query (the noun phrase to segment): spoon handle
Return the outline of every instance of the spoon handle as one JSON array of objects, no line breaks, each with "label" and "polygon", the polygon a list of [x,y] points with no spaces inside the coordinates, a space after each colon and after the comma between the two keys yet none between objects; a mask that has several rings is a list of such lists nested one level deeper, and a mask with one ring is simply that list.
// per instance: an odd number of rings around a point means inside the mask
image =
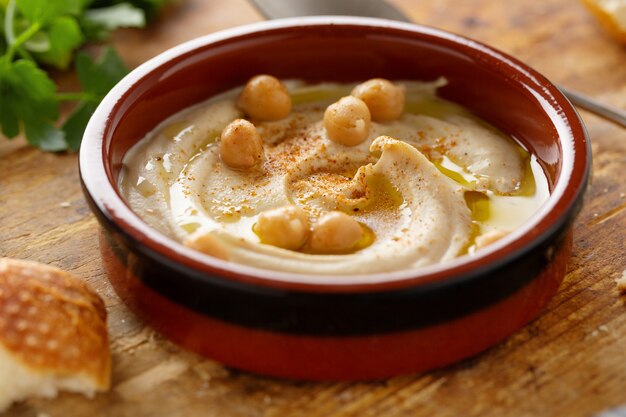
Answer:
[{"label": "spoon handle", "polygon": [[574,90],[561,86],[558,87],[562,92],[575,106],[588,111],[620,126],[626,128],[626,111],[608,105],[600,102],[586,95]]}]

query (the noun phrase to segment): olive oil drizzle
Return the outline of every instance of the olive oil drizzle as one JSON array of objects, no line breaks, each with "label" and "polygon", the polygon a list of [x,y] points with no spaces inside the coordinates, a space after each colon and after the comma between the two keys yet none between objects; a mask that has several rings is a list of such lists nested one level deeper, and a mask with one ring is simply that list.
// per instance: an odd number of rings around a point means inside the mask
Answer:
[{"label": "olive oil drizzle", "polygon": [[[509,195],[499,195],[491,191],[482,192],[475,189],[478,179],[446,155],[432,158],[427,151],[425,154],[441,173],[457,183],[465,190],[464,198],[471,215],[472,225],[466,246],[460,251],[459,255],[471,253],[475,247],[477,237],[486,232],[495,228],[492,224],[495,217],[506,220],[508,201],[517,202],[524,200],[525,204],[533,200],[537,208],[549,192],[546,179],[540,175],[541,169],[536,160],[518,143],[459,105],[423,92],[407,91],[404,113],[408,114],[425,115],[444,120],[452,115],[467,117],[497,133],[505,140],[513,141],[525,162],[525,171],[523,177],[515,191]],[[369,176],[366,186],[368,195],[366,200],[352,206],[338,208],[346,213],[359,218],[363,236],[351,250],[341,253],[346,254],[357,252],[373,244],[376,240],[376,232],[363,221],[366,214],[400,211],[405,204],[403,196],[387,178],[381,175]],[[302,105],[312,103],[329,104],[350,93],[354,85],[350,84],[334,87],[322,84],[318,86],[300,86],[292,91],[291,96],[294,105]],[[161,134],[175,142],[184,140],[185,134],[196,127],[185,120],[170,124],[161,130]],[[184,157],[190,161],[215,144],[222,133],[218,131],[211,131],[206,133],[206,140]],[[168,170],[170,154],[162,154],[148,162],[158,175],[164,178],[176,175]],[[146,198],[158,191],[156,187],[143,177],[135,175],[134,188]],[[180,226],[186,233],[193,233],[200,227],[200,223],[191,221]],[[521,223],[519,218],[511,219],[512,229]],[[306,245],[298,251],[305,253],[315,253]],[[355,173],[351,171],[340,174],[351,180]],[[169,195],[165,192],[164,198],[169,201]],[[519,215],[519,210],[513,212],[512,216]],[[534,209],[525,214],[528,217]],[[256,234],[255,226],[252,231]]]},{"label": "olive oil drizzle", "polygon": [[[492,191],[481,192],[475,190],[478,179],[446,155],[438,159],[430,159],[439,171],[466,189],[464,197],[471,214],[472,224],[470,235],[464,248],[460,251],[459,255],[470,253],[475,249],[476,238],[485,232],[488,228],[494,212],[494,199],[504,203],[509,198],[518,197],[530,199],[537,199],[537,182],[531,164],[539,165],[533,161],[528,151],[523,148],[520,144],[458,104],[419,91],[415,92],[407,91],[404,113],[410,114],[424,115],[444,120],[452,115],[462,116],[471,119],[501,136],[503,140],[514,141],[516,150],[520,153],[525,162],[525,171],[522,179],[515,192],[509,195],[499,195]],[[350,93],[352,85],[330,88],[323,86],[307,86],[299,89],[291,95],[294,105],[323,101],[330,103]],[[382,201],[394,201],[393,206],[396,210],[403,205],[403,197],[395,187],[384,178],[369,181],[368,187],[372,192],[371,197],[366,207],[359,207],[354,210],[364,213]],[[373,230],[361,222],[362,227],[366,228],[370,232],[363,235],[367,238],[348,253],[355,252],[372,244],[376,238]],[[543,181],[541,194],[547,194],[547,182]],[[300,251],[307,253],[312,253],[305,248]]]}]

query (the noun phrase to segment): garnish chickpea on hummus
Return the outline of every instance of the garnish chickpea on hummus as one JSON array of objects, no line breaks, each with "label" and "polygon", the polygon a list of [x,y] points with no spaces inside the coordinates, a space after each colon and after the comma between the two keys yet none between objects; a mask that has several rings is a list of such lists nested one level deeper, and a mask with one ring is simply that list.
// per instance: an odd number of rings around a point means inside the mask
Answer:
[{"label": "garnish chickpea on hummus", "polygon": [[297,80],[280,81],[269,75],[258,75],[243,85],[177,114],[160,124],[126,154],[119,188],[132,209],[151,226],[201,252],[230,261],[272,270],[320,274],[358,274],[403,270],[446,261],[467,253],[471,254],[511,232],[533,214],[548,197],[547,180],[535,159],[513,140],[459,106],[436,96],[436,89],[446,84],[443,79],[432,82],[369,80],[359,84],[322,83],[313,85]]}]

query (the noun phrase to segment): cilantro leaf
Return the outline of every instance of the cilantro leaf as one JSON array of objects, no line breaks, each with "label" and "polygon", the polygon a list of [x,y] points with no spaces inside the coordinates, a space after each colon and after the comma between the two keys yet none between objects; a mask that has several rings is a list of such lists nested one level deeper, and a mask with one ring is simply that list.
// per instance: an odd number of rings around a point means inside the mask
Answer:
[{"label": "cilantro leaf", "polygon": [[0,123],[2,127],[2,131],[7,137],[12,138],[19,134],[20,125],[24,125],[27,141],[33,145],[49,151],[57,151],[66,148],[62,132],[54,127],[54,122],[59,116],[58,103],[55,96],[56,86],[46,73],[40,69],[32,61],[20,59],[14,62],[4,60],[0,61]]},{"label": "cilantro leaf", "polygon": [[63,125],[62,129],[65,133],[66,142],[73,151],[78,149],[86,126],[97,105],[111,89],[128,73],[128,69],[126,68],[114,49],[109,47],[105,51],[102,56],[98,61],[93,61],[86,53],[79,53],[76,57],[76,68],[81,86],[86,98],[80,102],[74,111],[68,118]]}]

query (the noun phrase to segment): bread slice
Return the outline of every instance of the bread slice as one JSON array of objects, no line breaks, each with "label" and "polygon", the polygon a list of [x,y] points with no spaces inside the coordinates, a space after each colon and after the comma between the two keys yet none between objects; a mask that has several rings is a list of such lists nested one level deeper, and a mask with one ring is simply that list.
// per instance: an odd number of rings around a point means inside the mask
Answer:
[{"label": "bread slice", "polygon": [[603,27],[616,39],[624,43],[626,42],[626,0],[582,0],[582,2],[592,13]]},{"label": "bread slice", "polygon": [[5,409],[13,402],[36,396],[51,398],[56,396],[59,390],[66,390],[92,396],[97,392],[109,389],[111,362],[106,323],[106,312],[103,301],[79,279],[60,269],[34,262],[4,258],[0,258],[0,412]]}]

